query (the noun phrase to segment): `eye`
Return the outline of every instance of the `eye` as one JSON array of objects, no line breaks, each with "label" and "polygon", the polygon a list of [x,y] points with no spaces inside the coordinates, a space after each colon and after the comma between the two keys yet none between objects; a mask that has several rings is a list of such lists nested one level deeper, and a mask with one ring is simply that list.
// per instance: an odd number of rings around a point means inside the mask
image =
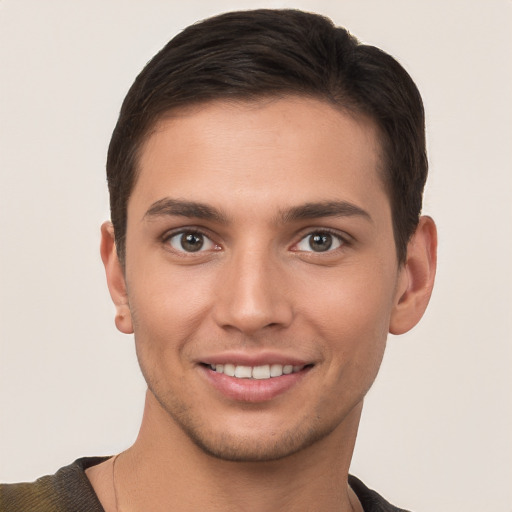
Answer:
[{"label": "eye", "polygon": [[185,231],[173,235],[168,238],[167,241],[171,247],[177,251],[191,253],[216,249],[217,245],[205,235],[199,232],[191,231]]},{"label": "eye", "polygon": [[302,239],[296,246],[296,250],[307,252],[324,252],[334,250],[342,246],[344,242],[340,236],[324,231],[318,231],[309,234]]}]

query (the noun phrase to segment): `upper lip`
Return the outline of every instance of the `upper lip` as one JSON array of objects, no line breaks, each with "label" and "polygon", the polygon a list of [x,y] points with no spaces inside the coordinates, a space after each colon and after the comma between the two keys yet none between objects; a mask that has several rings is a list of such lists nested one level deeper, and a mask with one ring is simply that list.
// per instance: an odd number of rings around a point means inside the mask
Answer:
[{"label": "upper lip", "polygon": [[197,359],[198,363],[210,365],[221,364],[231,364],[245,366],[259,366],[277,364],[299,366],[313,365],[313,361],[304,359],[299,357],[283,353],[266,351],[252,354],[245,351],[227,351],[205,356]]}]

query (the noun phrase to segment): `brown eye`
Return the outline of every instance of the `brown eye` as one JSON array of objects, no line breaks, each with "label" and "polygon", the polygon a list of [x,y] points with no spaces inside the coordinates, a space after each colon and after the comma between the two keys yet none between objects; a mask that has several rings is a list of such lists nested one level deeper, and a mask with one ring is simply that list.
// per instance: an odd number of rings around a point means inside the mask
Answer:
[{"label": "brown eye", "polygon": [[309,245],[313,251],[320,252],[326,251],[331,248],[333,240],[331,234],[316,234],[310,236],[309,241]]},{"label": "brown eye", "polygon": [[207,237],[201,233],[188,231],[176,234],[174,236],[170,237],[168,241],[172,248],[178,251],[190,253],[214,249],[216,245]]},{"label": "brown eye", "polygon": [[328,232],[323,232],[319,231],[310,234],[305,237],[297,244],[297,248],[299,251],[312,252],[324,252],[338,248],[342,245],[343,241],[340,237]]}]

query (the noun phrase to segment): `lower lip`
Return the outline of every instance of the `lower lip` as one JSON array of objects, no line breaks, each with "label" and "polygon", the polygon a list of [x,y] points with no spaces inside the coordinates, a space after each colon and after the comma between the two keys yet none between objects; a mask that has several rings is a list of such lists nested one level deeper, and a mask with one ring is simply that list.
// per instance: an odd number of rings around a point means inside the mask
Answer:
[{"label": "lower lip", "polygon": [[252,379],[231,377],[222,373],[218,373],[203,365],[201,368],[206,377],[216,390],[229,399],[242,402],[263,402],[271,400],[277,396],[286,392],[299,383],[309,371],[312,367],[305,367],[301,371],[294,373],[266,379]]}]

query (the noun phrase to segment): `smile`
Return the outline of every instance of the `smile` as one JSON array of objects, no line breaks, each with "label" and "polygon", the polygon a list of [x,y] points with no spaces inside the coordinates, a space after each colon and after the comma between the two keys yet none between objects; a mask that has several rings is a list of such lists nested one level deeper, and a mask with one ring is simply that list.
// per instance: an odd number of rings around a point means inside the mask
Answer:
[{"label": "smile", "polygon": [[213,364],[209,365],[209,368],[217,373],[225,374],[225,375],[241,379],[252,379],[263,380],[299,372],[305,368],[305,365],[298,366],[277,364],[270,364],[258,366],[249,366],[226,363],[227,364]]},{"label": "smile", "polygon": [[282,361],[286,364],[264,361],[260,355],[260,361],[249,361],[247,357],[239,357],[238,364],[233,362],[235,358],[223,358],[216,356],[214,361],[206,361],[199,365],[206,380],[224,397],[237,402],[253,403],[264,402],[271,400],[282,394],[291,390],[303,380],[308,375],[315,364],[298,361]]}]

